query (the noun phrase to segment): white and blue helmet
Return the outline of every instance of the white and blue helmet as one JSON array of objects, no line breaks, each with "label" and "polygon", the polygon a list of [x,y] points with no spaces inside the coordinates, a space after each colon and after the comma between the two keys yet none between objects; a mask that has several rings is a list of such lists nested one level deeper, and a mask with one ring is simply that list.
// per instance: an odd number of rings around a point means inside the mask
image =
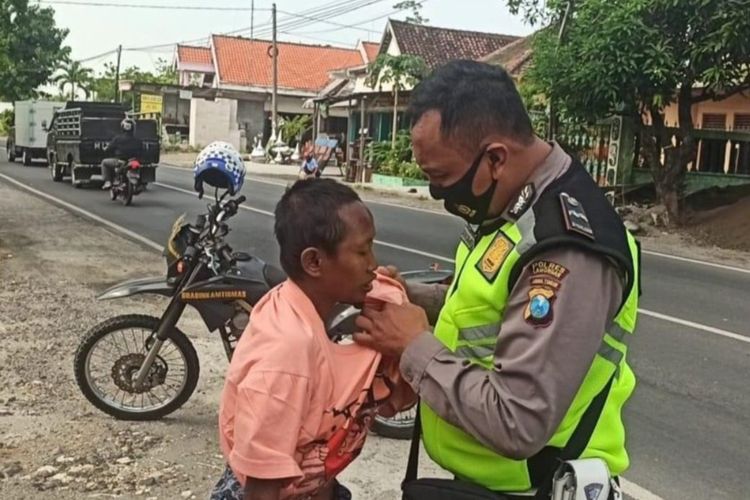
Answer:
[{"label": "white and blue helmet", "polygon": [[244,181],[246,170],[242,157],[231,144],[216,140],[204,148],[197,156],[194,168],[195,190],[202,195],[204,182],[213,187],[229,190],[230,195],[234,195],[240,191]]}]

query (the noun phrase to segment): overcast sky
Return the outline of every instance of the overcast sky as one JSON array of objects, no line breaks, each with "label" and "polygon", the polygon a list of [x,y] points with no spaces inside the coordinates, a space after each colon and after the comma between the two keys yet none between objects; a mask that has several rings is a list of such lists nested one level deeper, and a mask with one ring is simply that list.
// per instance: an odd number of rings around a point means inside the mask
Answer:
[{"label": "overcast sky", "polygon": [[[66,43],[71,47],[74,59],[88,59],[114,49],[120,44],[127,48],[137,48],[198,39],[213,34],[248,29],[240,35],[248,36],[251,23],[251,12],[235,11],[198,11],[137,8],[133,5],[172,6],[249,7],[252,0],[60,0],[40,1],[41,4],[55,8],[57,24],[70,30]],[[309,43],[354,46],[359,39],[379,41],[387,18],[397,0],[350,0],[346,2],[331,0],[277,0],[278,18],[280,29],[279,39]],[[517,35],[524,35],[532,31],[521,19],[510,15],[503,0],[426,0],[422,13],[435,26]],[[328,21],[344,25],[359,24],[358,28],[344,28],[340,26],[291,17],[282,11],[298,14],[333,3],[355,6],[371,3],[346,14],[324,16]],[[137,65],[149,70],[159,57],[173,59],[174,47],[162,47],[123,53],[123,66]],[[255,38],[270,38],[271,0],[255,0]],[[114,54],[87,61],[87,65],[99,70],[105,62],[116,60]],[[65,1],[76,3],[106,3],[123,6],[68,5]],[[406,17],[404,12],[390,15],[398,20]],[[283,28],[292,19],[296,19],[297,25]]]}]

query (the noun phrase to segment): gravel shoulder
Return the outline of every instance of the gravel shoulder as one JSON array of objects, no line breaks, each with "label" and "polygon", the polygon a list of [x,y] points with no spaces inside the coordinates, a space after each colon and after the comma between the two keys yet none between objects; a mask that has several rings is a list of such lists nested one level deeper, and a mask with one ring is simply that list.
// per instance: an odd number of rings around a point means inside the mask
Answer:
[{"label": "gravel shoulder", "polygon": [[[160,422],[118,422],[92,407],[80,393],[73,379],[73,356],[79,340],[88,329],[107,318],[128,313],[159,315],[164,303],[155,299],[134,299],[117,302],[96,302],[96,295],[121,280],[163,273],[162,257],[107,230],[20,191],[0,184],[0,279],[4,285],[0,290],[0,499],[148,498],[153,499],[206,498],[223,467],[217,439],[216,412],[227,363],[219,339],[208,334],[196,315],[186,315],[179,326],[192,339],[201,360],[201,377],[196,392],[184,407]],[[396,499],[408,452],[408,443],[372,436],[359,459],[341,477],[359,499]],[[427,465],[424,474],[441,475],[434,465]]]}]

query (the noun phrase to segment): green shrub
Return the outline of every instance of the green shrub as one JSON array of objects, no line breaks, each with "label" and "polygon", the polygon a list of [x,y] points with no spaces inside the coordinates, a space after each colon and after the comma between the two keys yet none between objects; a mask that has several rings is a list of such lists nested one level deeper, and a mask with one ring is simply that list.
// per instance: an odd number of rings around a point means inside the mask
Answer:
[{"label": "green shrub", "polygon": [[409,132],[402,130],[397,133],[395,144],[392,148],[391,141],[374,142],[369,144],[366,154],[372,167],[377,174],[417,179],[423,179],[425,178],[418,166],[413,162],[412,158],[413,154],[411,140]]},{"label": "green shrub", "polygon": [[14,119],[14,112],[12,109],[8,109],[0,113],[0,136],[7,136],[9,132],[11,127],[13,127]]}]

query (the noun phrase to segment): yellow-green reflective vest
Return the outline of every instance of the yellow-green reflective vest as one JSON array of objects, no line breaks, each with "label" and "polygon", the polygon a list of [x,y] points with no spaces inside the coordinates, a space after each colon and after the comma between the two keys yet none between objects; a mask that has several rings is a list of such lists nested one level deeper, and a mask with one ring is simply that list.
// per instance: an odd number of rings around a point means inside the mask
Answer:
[{"label": "yellow-green reflective vest", "polygon": [[[493,369],[493,354],[509,293],[522,268],[540,251],[562,245],[573,245],[602,253],[615,262],[626,277],[627,283],[622,305],[612,324],[605,332],[601,346],[571,405],[547,446],[560,449],[564,447],[590,403],[612,378],[612,385],[598,422],[581,458],[598,457],[604,459],[615,476],[621,474],[629,465],[621,410],[635,388],[635,377],[626,360],[628,338],[635,329],[640,291],[639,276],[639,247],[596,185],[578,163],[574,162],[569,171],[551,185],[540,197],[538,201],[515,222],[508,222],[474,242],[473,248],[463,242],[459,245],[456,255],[456,275],[435,329],[435,335],[450,351],[489,370]],[[509,459],[494,452],[465,432],[442,419],[423,402],[420,409],[424,445],[432,460],[461,479],[475,483],[494,491],[522,492],[538,486],[537,482],[546,476],[548,470],[534,470],[545,461]],[[584,225],[572,226],[564,214],[566,197],[571,198],[585,218]],[[498,257],[505,258],[491,277],[487,274]]]}]

